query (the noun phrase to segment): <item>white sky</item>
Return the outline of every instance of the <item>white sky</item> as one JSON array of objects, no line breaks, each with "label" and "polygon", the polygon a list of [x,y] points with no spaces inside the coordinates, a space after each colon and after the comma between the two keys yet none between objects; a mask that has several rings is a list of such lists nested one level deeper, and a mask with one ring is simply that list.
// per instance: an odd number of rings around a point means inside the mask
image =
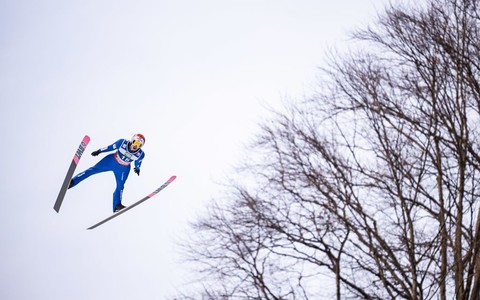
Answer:
[{"label": "white sky", "polygon": [[[188,266],[180,263],[175,240],[188,237],[188,225],[221,189],[217,184],[243,156],[243,148],[252,138],[262,117],[267,117],[265,106],[277,107],[285,97],[300,98],[311,91],[318,67],[324,62],[328,47],[345,45],[348,31],[373,21],[386,2],[381,0],[344,0],[332,1],[298,0],[139,0],[135,1],[117,0],[54,1],[48,0],[0,0],[0,120],[3,148],[3,169],[0,176],[0,299],[4,300],[168,299],[178,290],[184,290]],[[75,150],[84,135],[89,134],[92,140],[75,173],[94,165],[102,157],[91,157],[90,153],[121,138],[130,138],[136,131],[146,135],[145,157],[140,178],[132,171],[125,187],[123,203],[127,205],[145,197],[172,175],[177,175],[177,180],[159,194],[136,208],[92,231],[84,229],[110,215],[115,181],[112,173],[103,173],[90,178],[68,192],[59,215],[53,211],[53,205]]]}]

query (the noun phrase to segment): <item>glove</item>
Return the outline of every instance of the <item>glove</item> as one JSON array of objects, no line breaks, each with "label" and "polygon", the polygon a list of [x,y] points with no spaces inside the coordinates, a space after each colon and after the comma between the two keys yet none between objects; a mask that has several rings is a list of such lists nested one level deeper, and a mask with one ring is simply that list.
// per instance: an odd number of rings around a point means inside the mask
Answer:
[{"label": "glove", "polygon": [[139,177],[140,174],[140,169],[136,168],[135,167],[134,171]]},{"label": "glove", "polygon": [[95,150],[97,151],[94,151],[90,154],[93,156],[97,156],[102,152],[99,150]]}]

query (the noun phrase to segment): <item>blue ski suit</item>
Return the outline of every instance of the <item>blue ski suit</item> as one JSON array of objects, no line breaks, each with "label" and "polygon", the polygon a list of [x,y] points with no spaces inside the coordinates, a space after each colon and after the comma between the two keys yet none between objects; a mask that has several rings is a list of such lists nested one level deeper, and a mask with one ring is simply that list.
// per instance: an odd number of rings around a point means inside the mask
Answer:
[{"label": "blue ski suit", "polygon": [[118,141],[106,147],[99,149],[99,153],[108,152],[115,150],[115,152],[107,155],[92,167],[80,173],[73,178],[69,188],[74,187],[82,181],[95,174],[109,171],[113,171],[116,179],[116,188],[113,194],[113,211],[115,211],[116,205],[121,204],[124,185],[129,175],[131,162],[134,162],[134,169],[139,171],[141,166],[142,161],[146,154],[140,149],[134,152],[129,149],[129,141],[125,139],[119,139]]}]

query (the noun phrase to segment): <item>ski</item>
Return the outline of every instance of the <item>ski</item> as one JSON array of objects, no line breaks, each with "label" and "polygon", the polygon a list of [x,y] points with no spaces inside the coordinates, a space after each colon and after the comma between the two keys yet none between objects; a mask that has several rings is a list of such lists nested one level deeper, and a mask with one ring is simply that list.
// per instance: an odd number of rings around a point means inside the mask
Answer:
[{"label": "ski", "polygon": [[131,205],[126,207],[123,209],[115,213],[109,217],[86,229],[89,230],[93,229],[122,214],[138,205],[154,196],[166,187],[172,182],[176,179],[176,176],[171,176],[167,181],[154,191],[145,197]]},{"label": "ski", "polygon": [[87,135],[85,135],[78,148],[75,154],[68,170],[61,188],[54,205],[54,210],[58,213],[71,180],[73,176],[73,174],[78,164],[81,157],[87,146],[90,141],[90,137]]}]

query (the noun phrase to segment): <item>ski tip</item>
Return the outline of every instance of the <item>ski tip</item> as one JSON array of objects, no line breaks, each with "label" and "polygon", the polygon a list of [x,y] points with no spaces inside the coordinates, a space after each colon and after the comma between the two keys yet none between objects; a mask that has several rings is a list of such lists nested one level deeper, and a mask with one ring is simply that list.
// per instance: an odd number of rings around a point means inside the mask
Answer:
[{"label": "ski tip", "polygon": [[88,143],[89,143],[90,139],[91,138],[87,135],[85,135],[83,139],[83,142]]},{"label": "ski tip", "polygon": [[168,181],[169,182],[171,182],[175,180],[176,178],[176,176],[174,175],[170,177]]}]

